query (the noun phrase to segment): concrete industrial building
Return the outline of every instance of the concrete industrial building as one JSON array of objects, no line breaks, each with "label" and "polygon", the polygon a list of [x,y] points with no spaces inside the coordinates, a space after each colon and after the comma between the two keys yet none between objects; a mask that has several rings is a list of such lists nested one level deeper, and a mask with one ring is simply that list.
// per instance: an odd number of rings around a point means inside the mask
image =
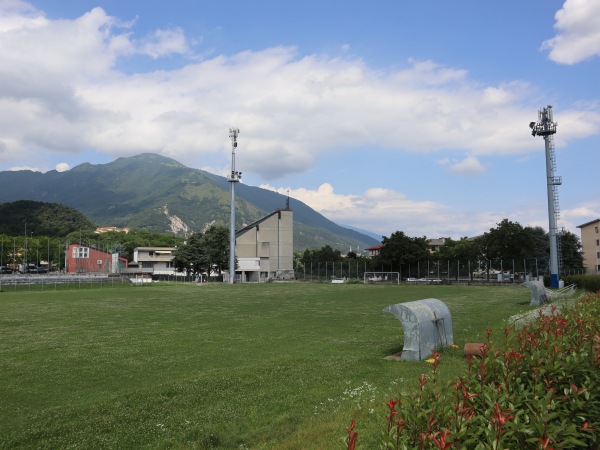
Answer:
[{"label": "concrete industrial building", "polygon": [[236,271],[236,281],[243,282],[252,282],[265,281],[269,279],[294,279],[293,256],[293,212],[289,209],[280,209],[241,229],[236,232],[236,254],[238,263]]}]

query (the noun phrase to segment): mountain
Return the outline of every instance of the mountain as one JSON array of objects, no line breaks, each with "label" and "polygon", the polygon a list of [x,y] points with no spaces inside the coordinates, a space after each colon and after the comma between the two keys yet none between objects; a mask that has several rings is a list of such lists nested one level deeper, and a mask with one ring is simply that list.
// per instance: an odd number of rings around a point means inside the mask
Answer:
[{"label": "mountain", "polygon": [[[115,226],[185,234],[191,231],[202,231],[213,224],[218,223],[228,226],[230,219],[230,186],[226,178],[200,170],[189,168],[172,159],[154,154],[142,154],[134,157],[120,158],[110,163],[95,165],[85,163],[64,172],[50,171],[46,173],[27,171],[0,171],[0,203],[29,200],[63,204],[82,212],[87,218],[101,226]],[[328,245],[341,250],[358,247],[363,248],[379,243],[375,239],[363,233],[337,225],[298,200],[289,199],[290,207],[294,213],[294,246],[296,251]],[[236,186],[236,229],[255,221],[273,211],[286,207],[287,197],[268,190],[239,183]]]}]

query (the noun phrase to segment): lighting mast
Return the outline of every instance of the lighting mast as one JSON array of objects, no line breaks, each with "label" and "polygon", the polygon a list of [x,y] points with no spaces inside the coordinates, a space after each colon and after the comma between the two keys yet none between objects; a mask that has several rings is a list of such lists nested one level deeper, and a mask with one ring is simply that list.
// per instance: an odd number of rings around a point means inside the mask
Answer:
[{"label": "lighting mast", "polygon": [[551,283],[552,288],[559,288],[559,266],[557,232],[557,221],[559,217],[558,186],[562,184],[561,177],[555,176],[556,161],[553,136],[556,132],[557,123],[553,121],[552,105],[546,107],[538,111],[538,121],[529,123],[533,136],[542,136],[545,142],[546,164],[547,185],[549,228],[550,265]]},{"label": "lighting mast", "polygon": [[235,170],[235,150],[237,146],[237,137],[239,133],[239,129],[235,128],[229,128],[229,137],[231,138],[232,152],[232,159],[231,174],[226,178],[231,185],[230,228],[230,244],[229,267],[229,284],[235,284],[235,205],[235,183],[239,182],[241,177],[242,173]]}]

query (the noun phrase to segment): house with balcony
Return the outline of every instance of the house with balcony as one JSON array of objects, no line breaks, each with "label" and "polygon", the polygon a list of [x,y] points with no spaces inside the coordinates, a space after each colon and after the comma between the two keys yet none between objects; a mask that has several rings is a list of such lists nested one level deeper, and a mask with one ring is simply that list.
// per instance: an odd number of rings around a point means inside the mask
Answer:
[{"label": "house with balcony", "polygon": [[135,247],[133,253],[133,261],[130,265],[131,269],[139,273],[144,273],[158,275],[171,275],[175,274],[175,270],[173,260],[175,255],[176,247]]}]

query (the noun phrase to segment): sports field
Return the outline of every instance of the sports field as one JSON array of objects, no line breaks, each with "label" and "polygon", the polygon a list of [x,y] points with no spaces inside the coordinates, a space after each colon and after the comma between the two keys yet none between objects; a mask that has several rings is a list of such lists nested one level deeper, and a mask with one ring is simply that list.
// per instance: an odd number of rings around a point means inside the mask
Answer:
[{"label": "sports field", "polygon": [[427,362],[385,361],[383,357],[401,350],[403,330],[397,318],[381,311],[386,305],[432,297],[444,301],[452,313],[454,339],[460,348],[442,351],[441,375],[452,376],[464,370],[463,343],[483,341],[488,327],[501,334],[506,318],[529,309],[530,290],[519,286],[484,287],[468,286],[386,286],[335,284],[274,283],[270,284],[186,284],[57,291],[0,293],[0,448],[126,448],[323,449],[340,448],[346,426],[354,417],[360,425],[361,448],[377,448],[385,422],[386,402],[390,397],[415,385],[420,374],[431,371]]}]

